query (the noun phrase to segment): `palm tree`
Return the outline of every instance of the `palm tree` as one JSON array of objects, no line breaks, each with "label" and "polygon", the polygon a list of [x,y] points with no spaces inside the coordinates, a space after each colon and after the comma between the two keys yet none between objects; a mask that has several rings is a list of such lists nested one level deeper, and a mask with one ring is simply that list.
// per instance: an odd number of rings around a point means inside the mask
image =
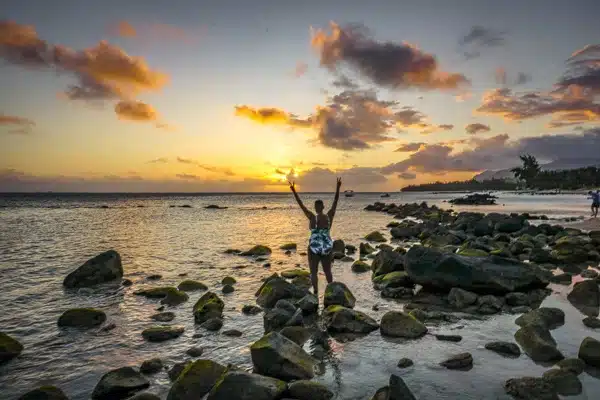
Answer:
[{"label": "palm tree", "polygon": [[539,164],[534,156],[530,154],[525,154],[519,156],[523,164],[522,166],[511,169],[511,171],[518,180],[524,181],[527,187],[530,187],[534,180],[540,172],[540,168]]}]

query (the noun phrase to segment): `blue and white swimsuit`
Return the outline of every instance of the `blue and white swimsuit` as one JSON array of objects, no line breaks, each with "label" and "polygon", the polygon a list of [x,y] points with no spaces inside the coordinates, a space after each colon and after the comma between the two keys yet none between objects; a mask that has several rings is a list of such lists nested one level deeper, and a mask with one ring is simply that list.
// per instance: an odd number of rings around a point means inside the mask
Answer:
[{"label": "blue and white swimsuit", "polygon": [[330,227],[329,216],[328,218],[328,228],[318,228],[317,225],[318,220],[315,215],[315,228],[311,229],[311,234],[309,240],[309,249],[313,254],[321,256],[326,256],[330,254],[332,250],[333,246],[333,242],[330,235]]}]

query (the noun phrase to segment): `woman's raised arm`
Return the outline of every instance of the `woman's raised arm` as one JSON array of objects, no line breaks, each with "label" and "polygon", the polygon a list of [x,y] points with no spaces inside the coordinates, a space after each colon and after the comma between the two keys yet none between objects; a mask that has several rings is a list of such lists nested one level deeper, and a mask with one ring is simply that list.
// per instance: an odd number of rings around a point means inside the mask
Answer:
[{"label": "woman's raised arm", "polygon": [[288,181],[290,185],[290,188],[293,194],[295,199],[302,210],[306,216],[310,221],[312,221],[314,217],[313,213],[308,210],[301,200],[295,188],[295,182]]},{"label": "woman's raised arm", "polygon": [[328,216],[331,224],[335,215],[336,210],[338,203],[340,193],[340,189],[342,184],[341,178],[337,178],[336,189],[336,191],[333,203],[331,208],[328,212]]}]

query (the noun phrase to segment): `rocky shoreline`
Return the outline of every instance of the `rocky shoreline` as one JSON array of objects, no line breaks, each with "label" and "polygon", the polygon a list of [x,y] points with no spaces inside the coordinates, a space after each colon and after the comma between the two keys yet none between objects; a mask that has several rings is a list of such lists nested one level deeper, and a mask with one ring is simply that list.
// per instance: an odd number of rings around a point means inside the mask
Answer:
[{"label": "rocky shoreline", "polygon": [[[545,223],[534,225],[527,214],[503,214],[457,213],[422,204],[388,205],[376,202],[366,210],[386,213],[393,217],[388,235],[375,231],[367,234],[358,249],[339,240],[335,242],[335,259],[349,261],[358,250],[360,258],[349,267],[356,275],[371,272],[373,287],[383,298],[396,299],[405,306],[387,312],[378,320],[354,308],[359,301],[345,284],[337,281],[327,286],[320,315],[318,298],[309,292],[310,282],[306,269],[296,268],[266,278],[256,294],[256,304],[247,304],[241,309],[244,315],[263,314],[264,337],[248,344],[254,370],[250,372],[202,358],[202,348],[187,350],[196,360],[166,366],[162,359],[148,359],[138,367],[127,366],[107,372],[100,380],[91,394],[92,399],[157,399],[155,395],[142,391],[150,386],[148,375],[167,368],[172,383],[167,399],[273,399],[331,399],[335,394],[323,384],[313,381],[315,366],[330,350],[332,341],[365,340],[370,333],[379,330],[382,336],[413,341],[418,347],[420,338],[431,333],[432,327],[464,320],[484,320],[495,314],[514,314],[518,329],[512,342],[499,337],[484,347],[500,356],[517,357],[526,356],[537,362],[547,362],[555,366],[539,377],[518,377],[497,383],[515,398],[555,399],[559,395],[580,394],[583,386],[577,375],[590,368],[600,368],[600,341],[590,337],[584,339],[577,354],[562,354],[551,331],[565,323],[564,312],[558,308],[540,307],[552,283],[569,285],[576,274],[586,279],[575,284],[567,300],[582,313],[582,326],[599,328],[600,296],[598,274],[589,265],[597,266],[600,259],[600,231],[588,232]],[[178,285],[135,288],[134,295],[157,300],[159,312],[151,317],[156,324],[140,333],[149,343],[176,340],[184,333],[184,326],[160,324],[176,318],[167,308],[185,307],[191,292],[204,292],[189,314],[190,319],[206,331],[221,331],[222,335],[240,336],[244,333],[231,329],[222,331],[226,299],[201,282],[185,279]],[[125,277],[120,255],[112,249],[95,257],[64,278],[65,289],[78,289],[114,282],[127,286],[135,284]],[[85,330],[95,328],[110,332],[114,327],[101,309],[76,308],[64,311],[57,322],[60,327]],[[415,399],[410,389],[412,381],[391,373],[388,385],[373,393],[373,399]],[[440,356],[439,367],[462,371],[473,368],[473,354],[463,351],[449,357]],[[14,338],[0,332],[0,363],[8,363],[22,352],[23,346]],[[67,399],[59,387],[45,386],[23,395],[22,399],[46,398]],[[273,252],[268,246],[258,245],[246,251],[229,251],[227,257],[249,257],[257,261]],[[225,294],[236,290],[236,278],[223,277],[221,290]],[[461,342],[461,335],[434,334],[437,340]],[[411,368],[415,361],[405,359],[398,361],[398,368]],[[290,243],[279,246],[282,251],[295,251],[296,245]]]}]

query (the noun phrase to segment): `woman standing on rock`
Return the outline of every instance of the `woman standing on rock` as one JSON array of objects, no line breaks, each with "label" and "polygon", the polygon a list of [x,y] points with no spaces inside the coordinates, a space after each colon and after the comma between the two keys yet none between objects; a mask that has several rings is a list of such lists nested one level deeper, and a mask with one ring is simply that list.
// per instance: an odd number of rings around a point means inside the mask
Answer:
[{"label": "woman standing on rock", "polygon": [[290,182],[290,188],[298,204],[310,222],[310,226],[311,234],[309,239],[308,256],[311,278],[314,293],[318,298],[318,266],[321,262],[328,284],[333,281],[331,269],[332,263],[332,254],[333,242],[330,235],[330,231],[337,206],[342,182],[341,178],[337,178],[336,191],[333,203],[331,209],[325,214],[323,213],[324,209],[324,204],[322,200],[316,200],[314,204],[316,215],[305,207],[296,191],[294,182]]}]

